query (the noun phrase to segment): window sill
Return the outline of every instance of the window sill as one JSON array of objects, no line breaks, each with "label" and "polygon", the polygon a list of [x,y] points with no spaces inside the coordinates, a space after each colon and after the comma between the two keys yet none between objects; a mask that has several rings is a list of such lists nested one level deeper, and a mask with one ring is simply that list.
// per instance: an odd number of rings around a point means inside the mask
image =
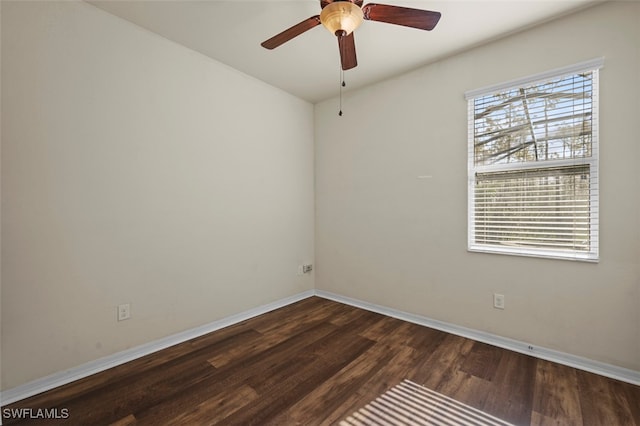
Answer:
[{"label": "window sill", "polygon": [[592,263],[598,263],[599,259],[598,254],[590,252],[586,253],[580,253],[566,252],[538,249],[516,248],[505,248],[493,246],[479,245],[473,244],[468,246],[468,251],[472,252],[518,256],[565,260],[578,261]]}]

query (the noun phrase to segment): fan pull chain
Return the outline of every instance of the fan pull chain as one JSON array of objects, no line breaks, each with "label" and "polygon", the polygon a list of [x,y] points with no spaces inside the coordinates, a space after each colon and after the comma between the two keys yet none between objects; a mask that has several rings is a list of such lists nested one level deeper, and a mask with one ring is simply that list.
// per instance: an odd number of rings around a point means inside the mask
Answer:
[{"label": "fan pull chain", "polygon": [[341,67],[340,72],[340,78],[341,82],[340,85],[339,104],[339,111],[338,115],[341,116],[343,115],[342,108],[342,88],[346,86],[346,84],[344,80],[344,69],[343,71]]}]

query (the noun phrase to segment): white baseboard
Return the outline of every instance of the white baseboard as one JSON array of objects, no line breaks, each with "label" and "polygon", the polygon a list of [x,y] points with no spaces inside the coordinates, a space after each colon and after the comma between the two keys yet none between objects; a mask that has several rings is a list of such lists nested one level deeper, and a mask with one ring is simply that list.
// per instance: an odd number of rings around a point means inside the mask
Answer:
[{"label": "white baseboard", "polygon": [[460,326],[436,320],[359,300],[316,289],[315,294],[320,297],[328,299],[417,324],[446,332],[520,353],[529,355],[575,368],[636,385],[640,385],[640,371],[637,371],[600,362],[550,349],[540,347],[524,342],[499,336],[489,333]]},{"label": "white baseboard", "polygon": [[89,376],[183,342],[240,322],[296,302],[314,295],[315,290],[308,291],[275,301],[210,323],[129,349],[50,375],[4,391],[0,392],[0,405],[4,406],[43,392]]},{"label": "white baseboard", "polygon": [[0,393],[0,405],[4,406],[80,379],[139,358],[169,347],[288,305],[315,295],[324,298],[421,325],[514,351],[626,382],[640,386],[640,372],[608,364],[545,348],[535,347],[527,343],[444,322],[324,291],[320,290],[308,290],[308,291],[245,311],[222,319],[105,357],[27,383]]}]

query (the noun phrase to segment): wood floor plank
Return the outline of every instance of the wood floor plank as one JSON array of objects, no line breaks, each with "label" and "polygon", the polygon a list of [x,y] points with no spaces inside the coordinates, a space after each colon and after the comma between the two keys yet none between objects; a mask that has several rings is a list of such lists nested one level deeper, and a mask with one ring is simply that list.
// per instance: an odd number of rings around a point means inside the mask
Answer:
[{"label": "wood floor plank", "polygon": [[[148,383],[140,378],[147,376],[155,377],[155,372],[164,370],[172,365],[181,363],[183,359],[192,359],[198,355],[191,346],[189,341],[127,363],[58,388],[53,392],[46,392],[14,404],[20,408],[24,403],[33,408],[54,407],[64,404],[68,407],[74,407],[76,399],[81,398],[80,406],[90,404],[91,398],[108,398],[112,394],[122,398],[122,389],[126,388],[130,393],[141,383]],[[260,335],[254,331],[250,330],[232,335],[231,339],[224,331],[213,333],[218,336],[214,341],[231,346],[245,339],[250,340]],[[137,384],[132,387],[127,386],[131,383]],[[180,371],[183,367],[177,367]]]},{"label": "wood floor plank", "polygon": [[[218,352],[215,356],[210,358],[209,361],[212,365],[219,368],[234,360],[258,354],[271,347],[286,340],[292,336],[297,335],[312,327],[323,322],[323,321],[333,323],[333,321],[327,321],[335,312],[344,310],[345,306],[334,302],[327,301],[328,303],[309,307],[309,311],[302,310],[288,311],[286,317],[281,322],[275,316],[269,321],[265,321],[261,318],[252,323],[246,323],[260,331],[261,338],[236,345],[228,350]],[[363,315],[363,313],[357,311],[351,315]]]},{"label": "wood floor plank", "polygon": [[[409,346],[413,347],[412,343],[416,340],[415,334],[417,325],[407,322],[402,321],[396,324],[395,328],[390,332],[377,336],[376,340],[384,343],[388,345],[395,344]],[[381,322],[385,322],[387,320],[383,318]]]},{"label": "wood floor plank", "polygon": [[[404,340],[403,333],[398,332],[399,328],[405,326],[405,322],[388,317],[377,318],[372,316],[370,325],[359,332],[359,336],[378,342],[369,349],[366,354],[355,360],[304,398],[286,413],[275,419],[273,424],[304,424],[312,419],[312,424],[331,424],[339,419],[343,413],[348,414],[349,407],[355,407],[358,400],[362,399],[363,385],[387,365],[394,363],[392,359],[396,355],[391,340],[396,344],[396,348],[401,347]],[[370,391],[369,395],[374,395],[376,391]],[[358,330],[350,329],[351,333]],[[338,409],[342,406],[342,410]]]},{"label": "wood floor plank", "polygon": [[490,382],[484,379],[477,377],[459,369],[455,369],[447,376],[447,380],[441,383],[435,390],[443,394],[453,398],[468,405],[480,410],[484,408],[486,402],[489,397],[491,390]]},{"label": "wood floor plank", "polygon": [[364,383],[371,379],[378,371],[390,362],[394,354],[386,346],[379,344],[374,344],[366,353],[355,359],[336,374],[324,382],[291,407],[288,411],[273,419],[272,424],[304,424],[311,419],[313,424],[320,424],[327,415],[334,412],[349,399],[360,391]]},{"label": "wood floor plank", "polygon": [[582,413],[577,378],[575,370],[549,362],[541,359],[537,364],[533,405],[532,410],[543,423],[547,423],[551,419],[558,421],[562,424],[571,425],[576,425],[583,424]]},{"label": "wood floor plank", "polygon": [[205,361],[213,352],[225,349],[260,336],[260,334],[252,330],[245,330],[234,335],[227,336],[210,347],[199,348],[175,358],[165,359],[165,362],[143,370],[138,371],[116,381],[70,400],[66,404],[71,412],[80,413],[88,407],[92,407],[90,411],[82,416],[89,422],[98,422],[100,418],[112,421],[144,408],[156,405],[169,398],[179,389],[186,386],[193,386],[215,374],[216,369]]},{"label": "wood floor plank", "polygon": [[538,359],[530,356],[514,352],[501,350],[503,354],[492,381],[492,388],[483,408],[483,411],[516,425],[525,425],[530,423],[532,411]]},{"label": "wood floor plank", "polygon": [[230,415],[252,403],[259,398],[258,393],[249,386],[243,385],[230,392],[226,392],[217,395],[198,404],[193,410],[187,411],[171,419],[165,419],[173,424],[180,425],[213,425],[217,424]]},{"label": "wood floor plank", "polygon": [[129,426],[136,425],[137,423],[136,417],[131,414],[121,419],[109,424],[109,426]]},{"label": "wood floor plank", "polygon": [[412,348],[404,345],[396,347],[386,347],[393,355],[388,364],[382,365],[373,375],[369,376],[360,383],[360,387],[352,394],[346,397],[341,404],[336,407],[334,411],[326,413],[323,420],[316,424],[327,425],[333,425],[350,415],[392,387],[401,382],[402,378],[407,377],[413,369],[416,361],[420,356],[419,352]]},{"label": "wood floor plank", "polygon": [[348,417],[392,387],[407,379],[517,425],[640,425],[640,387],[563,366],[318,297],[311,297],[139,359],[2,408],[1,414],[9,413],[4,409],[37,408],[69,410],[70,418],[56,420],[4,418],[3,425],[179,425],[240,424],[278,425],[333,425]]},{"label": "wood floor plank", "polygon": [[304,304],[301,307],[289,305],[282,312],[280,309],[250,320],[246,323],[252,328],[266,335],[274,331],[279,334],[285,327],[292,327],[312,323],[319,321],[326,321],[332,317],[347,309],[345,305],[325,299],[315,298],[310,299],[321,299],[315,300],[313,304],[310,303]]},{"label": "wood floor plank", "polygon": [[421,365],[410,379],[419,384],[421,384],[428,388],[438,391],[444,386],[451,375],[458,369],[458,365],[462,363],[472,348],[474,343],[473,341],[454,335],[447,335],[427,358],[423,360]]},{"label": "wood floor plank", "polygon": [[386,338],[392,334],[396,335],[398,330],[405,322],[401,320],[391,317],[384,317],[373,325],[361,331],[360,335],[371,340],[378,342]]},{"label": "wood floor plank", "polygon": [[[347,324],[353,321],[358,319],[363,313],[359,310],[355,310],[350,306],[346,305],[342,305],[337,308],[335,312],[330,319],[331,323],[339,326]],[[383,315],[367,311],[371,317],[376,316],[381,321],[384,317]]]},{"label": "wood floor plank", "polygon": [[237,345],[224,351],[219,351],[207,361],[214,366],[219,368],[229,363],[245,358],[249,358],[281,343],[289,339],[293,336],[298,335],[318,325],[322,324],[322,320],[316,320],[305,322],[294,321],[283,323],[279,323],[275,326],[261,332],[260,337]]},{"label": "wood floor plank", "polygon": [[496,373],[499,364],[504,351],[494,346],[479,342],[475,342],[469,354],[461,364],[461,370],[479,378],[491,381]]},{"label": "wood floor plank", "polygon": [[524,424],[528,424],[532,426],[563,426],[568,425],[564,422],[558,419],[552,417],[544,416],[543,414],[534,411],[531,415],[531,421],[527,423],[521,423]]},{"label": "wood floor plank", "polygon": [[286,361],[287,367],[281,370],[282,375],[276,374],[279,380],[272,380],[261,384],[260,394],[261,398],[245,410],[239,411],[224,419],[223,424],[261,425],[265,424],[293,405],[303,397],[346,366],[354,359],[367,350],[374,343],[366,339],[351,339],[348,345],[343,345],[340,356],[313,357],[303,356],[299,359]]},{"label": "wood floor plank", "polygon": [[125,417],[141,407],[151,406],[161,403],[177,389],[199,382],[215,372],[214,368],[206,362],[199,361],[151,372],[143,377],[138,376],[137,380],[132,380],[127,386],[111,386],[107,388],[92,392],[85,397],[78,397],[65,404],[74,417],[81,415],[86,424],[98,424],[102,422],[112,422]]},{"label": "wood floor plank", "polygon": [[405,343],[408,345],[427,354],[431,354],[440,343],[446,338],[448,334],[444,332],[415,324],[411,324],[411,338]]},{"label": "wood floor plank", "polygon": [[640,386],[635,386],[627,383],[616,381],[616,385],[612,388],[615,395],[622,399],[627,401],[629,406],[630,413],[636,424],[636,426],[640,426]]},{"label": "wood floor plank", "polygon": [[184,391],[179,391],[164,403],[134,411],[139,422],[143,421],[147,424],[161,424],[168,419],[172,418],[186,407],[191,407],[217,395],[222,392],[231,391],[237,387],[248,382],[252,377],[262,375],[270,366],[287,360],[292,354],[303,353],[309,344],[329,334],[337,328],[328,322],[323,322],[312,327],[297,335],[292,336],[287,340],[280,342],[260,353],[236,360],[216,370],[216,372],[201,380],[185,387]]},{"label": "wood floor plank", "polygon": [[580,371],[576,371],[577,378],[581,401],[582,417],[584,421],[584,425],[636,425],[640,423],[640,419],[633,419],[633,410],[630,408],[631,404],[639,404],[638,400],[632,401],[628,401],[623,394],[615,392],[617,382],[588,372]]},{"label": "wood floor plank", "polygon": [[[374,327],[364,333],[368,336],[375,339],[394,355],[388,364],[381,366],[378,372],[366,380],[357,392],[345,400],[343,404],[325,418],[320,424],[325,425],[334,424],[351,414],[390,388],[398,384],[403,379],[417,376],[419,369],[425,374],[432,374],[431,366],[424,364],[430,354],[447,335],[432,329],[424,334],[418,325],[402,322],[393,322],[397,328],[391,330],[386,327]],[[376,329],[385,334],[374,337],[371,332]],[[409,344],[420,347],[418,350]],[[418,337],[411,335],[415,332]]]},{"label": "wood floor plank", "polygon": [[310,370],[316,367],[325,369],[329,365],[349,363],[374,343],[362,337],[354,337],[346,335],[339,330],[337,330],[308,345],[303,352],[294,353],[268,366],[247,379],[248,383],[262,395],[273,393],[270,389],[280,385],[284,381],[303,374],[300,370]]}]

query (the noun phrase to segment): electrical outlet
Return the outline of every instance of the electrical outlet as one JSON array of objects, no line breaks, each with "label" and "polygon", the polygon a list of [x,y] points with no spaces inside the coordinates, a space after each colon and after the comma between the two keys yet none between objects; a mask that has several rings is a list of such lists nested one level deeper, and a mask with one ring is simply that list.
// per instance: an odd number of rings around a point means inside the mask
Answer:
[{"label": "electrical outlet", "polygon": [[499,309],[505,309],[505,296],[501,294],[494,293],[494,308]]},{"label": "electrical outlet", "polygon": [[304,269],[303,265],[299,265],[297,271],[297,275],[302,276],[304,273]]},{"label": "electrical outlet", "polygon": [[130,304],[122,304],[117,306],[117,317],[118,321],[122,321],[125,320],[130,319],[131,315],[130,314]]},{"label": "electrical outlet", "polygon": [[312,264],[304,264],[303,267],[303,273],[310,273],[312,270]]}]

